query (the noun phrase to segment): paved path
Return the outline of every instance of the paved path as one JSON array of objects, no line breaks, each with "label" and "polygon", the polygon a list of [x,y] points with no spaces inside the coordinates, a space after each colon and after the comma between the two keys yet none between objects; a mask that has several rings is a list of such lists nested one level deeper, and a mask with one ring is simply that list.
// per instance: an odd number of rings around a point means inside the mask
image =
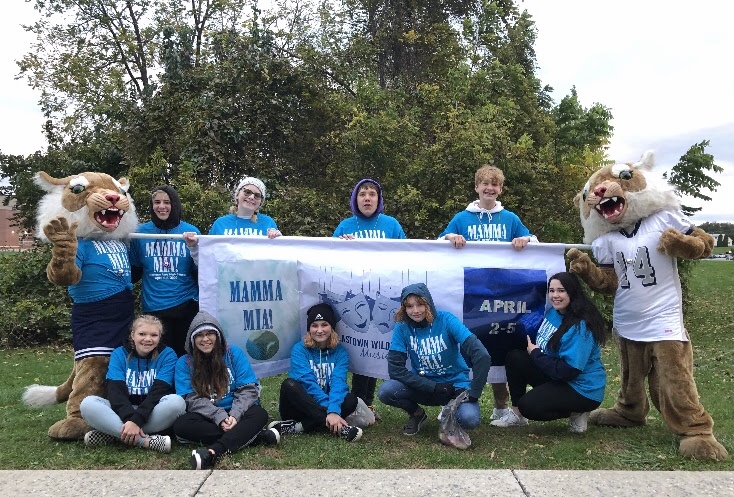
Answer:
[{"label": "paved path", "polygon": [[593,496],[616,497],[681,497],[734,496],[734,472],[642,471],[541,471],[519,470],[324,470],[262,471],[238,470],[189,471],[68,470],[50,471],[7,471],[0,471],[0,488],[2,497],[43,496],[197,497],[210,496],[357,497],[454,497],[476,496],[527,497]]}]

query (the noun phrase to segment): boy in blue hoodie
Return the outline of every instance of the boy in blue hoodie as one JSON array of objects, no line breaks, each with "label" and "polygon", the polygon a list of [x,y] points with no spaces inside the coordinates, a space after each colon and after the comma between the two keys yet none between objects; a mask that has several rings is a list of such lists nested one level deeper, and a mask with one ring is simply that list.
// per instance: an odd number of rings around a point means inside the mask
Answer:
[{"label": "boy in blue hoodie", "polygon": [[[331,236],[343,239],[362,239],[366,238],[389,239],[406,239],[406,236],[399,222],[394,218],[383,213],[384,206],[382,189],[378,182],[368,177],[359,181],[351,194],[350,207],[354,215],[341,221]],[[353,373],[352,380],[352,392],[364,401],[375,414],[376,420],[381,420],[373,406],[377,380],[378,379]]]},{"label": "boy in blue hoodie", "polygon": [[[467,241],[487,241],[510,242],[516,250],[522,250],[529,242],[538,243],[537,239],[524,225],[516,214],[504,208],[497,198],[502,192],[505,178],[503,172],[495,166],[484,165],[475,172],[475,189],[479,198],[468,205],[466,209],[456,214],[438,238],[450,241],[455,248],[459,249],[465,247]],[[491,354],[492,364],[488,380],[491,384],[494,398],[494,407],[490,419],[495,420],[507,415],[510,411],[509,404],[510,397],[507,382],[505,367],[505,359],[508,352],[518,347],[524,348],[524,344],[507,332],[483,338],[483,343]]]}]

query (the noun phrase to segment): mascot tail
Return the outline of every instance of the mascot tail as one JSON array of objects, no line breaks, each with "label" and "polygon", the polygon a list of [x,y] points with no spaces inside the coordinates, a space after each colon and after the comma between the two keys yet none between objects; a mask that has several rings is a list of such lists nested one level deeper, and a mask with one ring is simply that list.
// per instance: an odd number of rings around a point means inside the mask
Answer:
[{"label": "mascot tail", "polygon": [[45,407],[56,404],[60,402],[57,398],[56,391],[57,393],[57,387],[34,384],[26,387],[22,397],[23,402],[28,406],[38,408]]},{"label": "mascot tail", "polygon": [[72,390],[72,384],[75,377],[75,367],[66,381],[62,385],[56,386],[49,386],[34,384],[26,387],[22,397],[23,402],[30,407],[40,408],[53,405],[67,401]]}]

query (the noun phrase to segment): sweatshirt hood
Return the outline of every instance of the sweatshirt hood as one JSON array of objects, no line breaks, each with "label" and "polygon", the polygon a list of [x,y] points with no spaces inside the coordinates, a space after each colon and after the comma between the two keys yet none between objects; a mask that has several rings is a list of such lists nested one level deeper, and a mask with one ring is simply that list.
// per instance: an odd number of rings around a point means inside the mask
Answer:
[{"label": "sweatshirt hood", "polygon": [[[424,283],[418,283],[414,284],[411,284],[403,288],[401,295],[401,305],[409,295],[414,295],[423,298],[427,301],[430,309],[434,317],[437,316],[437,311],[431,294],[427,287]],[[424,319],[421,323],[416,322],[406,315],[406,319],[415,326],[420,327],[424,327],[428,326],[428,322]]]},{"label": "sweatshirt hood", "polygon": [[493,214],[505,210],[500,201],[495,201],[495,206],[491,209],[485,209],[479,206],[479,200],[475,200],[469,204],[466,208],[466,210],[473,213],[488,214]]},{"label": "sweatshirt hood", "polygon": [[[182,205],[179,197],[175,189],[168,185],[162,185],[155,187],[151,193],[150,204],[151,220],[156,227],[163,230],[169,230],[174,228],[180,224],[182,212]],[[156,214],[153,209],[153,197],[157,191],[162,191],[169,196],[171,209],[169,216],[166,220],[161,220]]]},{"label": "sweatshirt hood", "polygon": [[188,330],[184,346],[187,354],[191,355],[194,347],[193,338],[197,332],[208,329],[214,330],[218,335],[217,339],[221,341],[223,349],[227,350],[227,343],[221,326],[218,320],[213,316],[205,311],[199,311],[192,321]]},{"label": "sweatshirt hood", "polygon": [[[383,210],[383,196],[381,186],[377,181],[369,178],[366,178],[359,181],[353,190],[350,202],[350,206],[352,213],[356,216],[367,219],[371,219],[379,215]],[[378,195],[378,203],[377,208],[374,214],[368,218],[362,215],[357,204],[357,197],[361,186],[367,182],[372,183],[376,186]]]}]

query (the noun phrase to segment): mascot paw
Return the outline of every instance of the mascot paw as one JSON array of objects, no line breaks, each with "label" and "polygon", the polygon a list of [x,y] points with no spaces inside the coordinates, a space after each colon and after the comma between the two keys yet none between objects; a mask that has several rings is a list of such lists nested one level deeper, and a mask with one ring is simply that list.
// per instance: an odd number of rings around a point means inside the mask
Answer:
[{"label": "mascot paw", "polygon": [[717,441],[713,435],[699,435],[697,436],[688,436],[682,438],[679,447],[679,451],[680,455],[697,460],[703,460],[720,461],[728,459],[728,453],[724,446]]},{"label": "mascot paw", "polygon": [[59,421],[54,424],[49,428],[48,433],[49,437],[59,440],[83,440],[86,433],[92,429],[83,418],[77,417],[70,417]]},{"label": "mascot paw", "polygon": [[44,226],[43,229],[44,233],[51,243],[55,245],[62,244],[73,244],[75,247],[77,243],[76,232],[78,225],[75,221],[70,227],[67,220],[65,217],[57,217]]},{"label": "mascot paw", "polygon": [[569,272],[577,274],[585,274],[589,272],[589,267],[593,264],[589,256],[585,253],[575,248],[571,248],[566,254],[569,261]]},{"label": "mascot paw", "polygon": [[602,408],[604,409],[597,409],[591,412],[589,422],[595,425],[602,426],[608,426],[626,428],[643,426],[646,422],[636,422],[622,416],[615,409]]}]

